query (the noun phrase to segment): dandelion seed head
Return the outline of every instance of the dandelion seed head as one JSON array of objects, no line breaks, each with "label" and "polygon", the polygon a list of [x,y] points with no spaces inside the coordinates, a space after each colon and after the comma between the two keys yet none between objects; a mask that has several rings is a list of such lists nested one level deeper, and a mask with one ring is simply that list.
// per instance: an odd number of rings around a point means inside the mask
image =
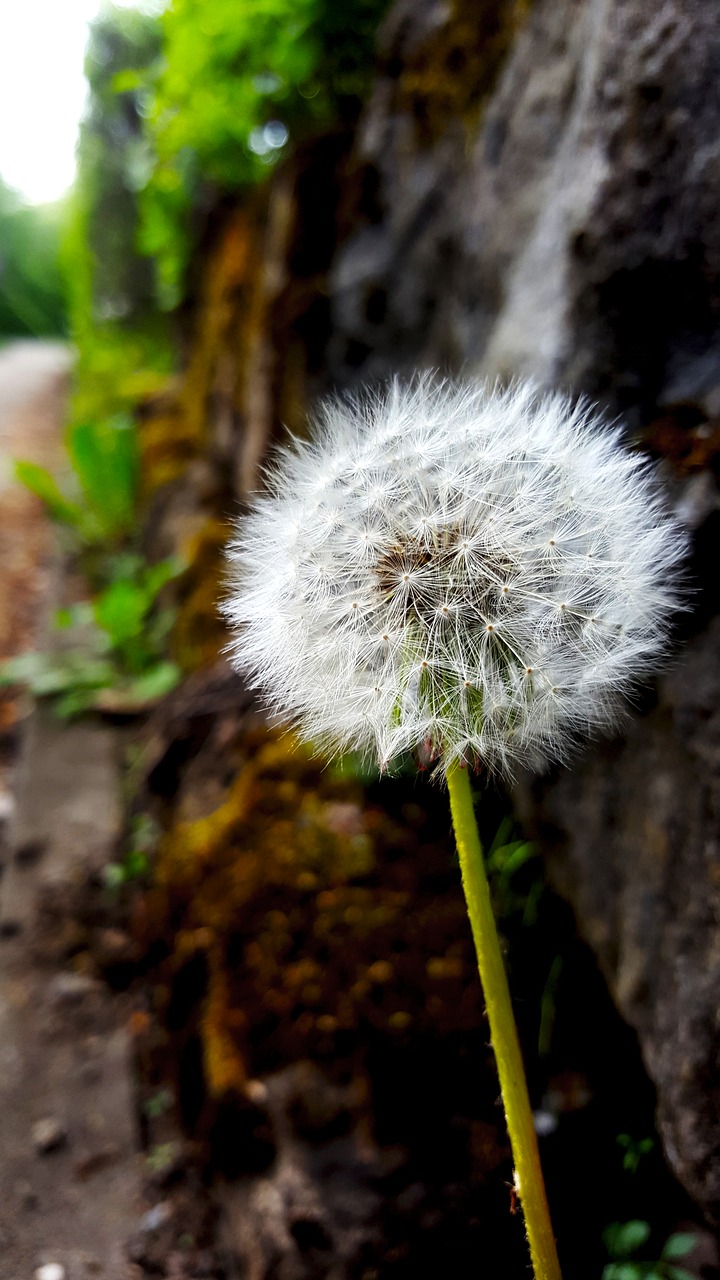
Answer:
[{"label": "dandelion seed head", "polygon": [[327,751],[362,750],[386,767],[410,750],[442,774],[454,760],[509,775],[519,762],[538,768],[551,759],[565,760],[578,739],[613,727],[634,681],[656,668],[667,647],[669,625],[680,598],[680,567],[687,539],[667,510],[650,464],[621,445],[618,431],[587,405],[519,383],[499,392],[472,382],[449,383],[425,377],[352,399],[332,399],[321,407],[311,442],[298,442],[275,461],[267,494],[258,498],[230,546],[231,586],[224,608],[235,634],[231,649],[234,665],[262,691],[270,708]]}]

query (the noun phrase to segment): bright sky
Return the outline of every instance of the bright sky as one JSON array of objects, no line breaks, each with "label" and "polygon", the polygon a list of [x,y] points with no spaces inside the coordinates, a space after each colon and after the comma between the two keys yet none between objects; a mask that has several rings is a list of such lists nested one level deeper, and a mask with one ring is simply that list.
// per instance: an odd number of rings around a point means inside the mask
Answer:
[{"label": "bright sky", "polygon": [[[83,67],[88,21],[96,16],[105,0],[0,0],[0,177],[33,204],[58,199],[73,182],[75,167],[74,148],[85,99]],[[160,0],[115,0],[122,7],[140,7],[157,12],[165,6]]]}]

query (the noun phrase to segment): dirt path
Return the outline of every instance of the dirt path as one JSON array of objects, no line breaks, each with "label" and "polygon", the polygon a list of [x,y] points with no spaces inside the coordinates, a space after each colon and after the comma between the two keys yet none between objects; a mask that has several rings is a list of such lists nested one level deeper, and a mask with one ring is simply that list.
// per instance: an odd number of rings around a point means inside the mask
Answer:
[{"label": "dirt path", "polygon": [[[61,458],[61,426],[71,360],[70,349],[58,343],[19,342],[0,349],[0,660],[31,647],[44,598],[49,588],[49,532],[39,501],[13,481],[13,458],[25,458],[53,467]],[[15,707],[6,695],[0,698],[0,732],[8,730],[15,721]]]},{"label": "dirt path", "polygon": [[[6,818],[5,863],[0,896],[0,1280],[127,1280],[137,1272],[126,1262],[125,1243],[141,1212],[140,1179],[128,1038],[123,1026],[122,1006],[88,975],[72,965],[73,947],[55,939],[48,947],[48,924],[89,864],[98,868],[112,856],[120,830],[117,747],[113,732],[93,722],[63,727],[35,711],[21,726],[20,763],[5,775],[0,796],[0,817]],[[52,539],[39,503],[12,482],[12,457],[26,457],[51,466],[58,458],[70,356],[60,345],[22,343],[0,350],[0,658],[30,647],[45,628],[57,565],[51,553]],[[5,701],[0,726],[6,733],[16,720],[16,703]]]}]

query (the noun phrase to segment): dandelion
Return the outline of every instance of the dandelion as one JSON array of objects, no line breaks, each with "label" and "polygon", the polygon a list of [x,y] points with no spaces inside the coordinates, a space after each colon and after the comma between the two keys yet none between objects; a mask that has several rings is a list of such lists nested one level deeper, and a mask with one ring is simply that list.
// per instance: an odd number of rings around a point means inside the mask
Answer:
[{"label": "dandelion", "polygon": [[311,441],[296,441],[268,474],[269,492],[257,499],[230,549],[232,584],[225,611],[237,635],[231,648],[235,664],[263,693],[271,710],[294,724],[302,736],[331,753],[354,749],[373,756],[384,771],[409,752],[447,782],[465,889],[486,999],[533,1264],[537,1280],[556,1280],[559,1274],[520,1054],[473,812],[468,773],[482,769],[511,777],[515,768],[566,759],[577,742],[616,724],[635,681],[655,668],[667,645],[670,620],[678,602],[678,569],[686,539],[667,511],[652,470],[590,406],[519,383],[499,392],[471,382],[452,383],[423,378],[359,397],[325,403]]},{"label": "dandelion", "polygon": [[407,751],[418,751],[443,774],[456,761],[511,776],[515,767],[566,758],[576,741],[616,724],[625,691],[658,662],[677,597],[675,570],[685,542],[665,511],[651,470],[586,406],[518,384],[499,394],[473,384],[432,383],[423,378],[408,388],[395,383],[385,393],[325,404],[314,440],[295,443],[271,474],[271,494],[258,500],[231,550],[234,582],[226,610],[237,632],[233,659],[279,713],[325,751],[361,750],[386,769]]}]

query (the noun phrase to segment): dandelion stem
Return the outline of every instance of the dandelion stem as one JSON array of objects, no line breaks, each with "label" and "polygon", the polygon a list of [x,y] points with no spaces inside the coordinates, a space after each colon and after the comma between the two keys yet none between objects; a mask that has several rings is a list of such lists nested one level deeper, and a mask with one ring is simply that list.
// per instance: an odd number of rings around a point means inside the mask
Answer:
[{"label": "dandelion stem", "polygon": [[472,799],[468,769],[454,762],[447,773],[452,818],[459,855],[463,885],[476,951],[516,1172],[516,1185],[523,1211],[535,1280],[561,1280],[559,1264],[550,1218],[522,1058],[488,885]]}]

